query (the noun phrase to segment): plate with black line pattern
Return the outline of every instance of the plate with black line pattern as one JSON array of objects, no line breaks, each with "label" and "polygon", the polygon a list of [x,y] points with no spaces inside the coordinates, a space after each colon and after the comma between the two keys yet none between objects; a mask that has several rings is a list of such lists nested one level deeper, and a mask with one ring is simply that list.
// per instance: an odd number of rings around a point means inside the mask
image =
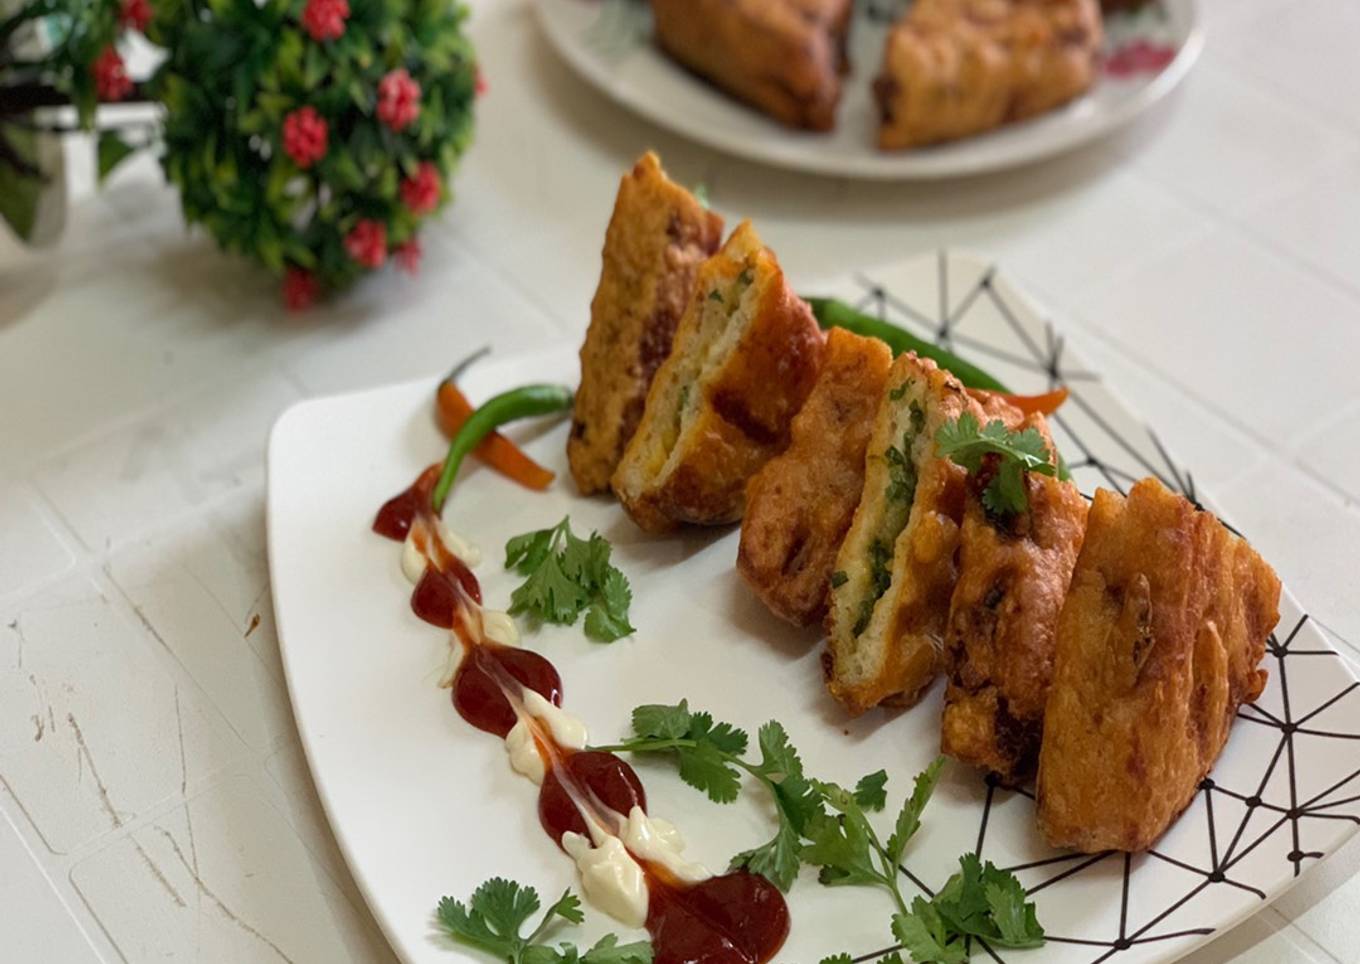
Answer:
[{"label": "plate with black line pattern", "polygon": [[[466,895],[488,876],[511,876],[552,895],[578,883],[573,865],[537,827],[534,788],[510,770],[500,742],[465,725],[436,684],[448,659],[443,636],[411,616],[395,545],[368,532],[374,511],[443,449],[430,413],[435,376],[417,382],[301,403],[279,420],[271,440],[268,506],[270,565],[281,646],[301,739],[336,837],[377,919],[403,960],[436,963],[460,953],[432,935],[431,912],[442,894]],[[1360,682],[1287,589],[1264,662],[1270,680],[1260,700],[1242,708],[1227,747],[1187,811],[1148,853],[1084,855],[1050,849],[1036,831],[1030,791],[1003,789],[961,764],[950,763],[901,868],[906,898],[940,888],[969,849],[1016,874],[1036,903],[1049,943],[1039,952],[979,947],[974,958],[1009,962],[1149,964],[1174,960],[1268,904],[1354,834],[1360,822]],[[753,733],[767,719],[782,720],[812,773],[846,783],[885,767],[890,799],[898,802],[938,748],[941,685],[913,709],[846,719],[823,689],[819,634],[785,625],[768,614],[734,573],[737,533],[731,528],[656,538],[641,534],[611,501],[578,497],[568,481],[531,496],[475,466],[461,482],[449,521],[481,545],[486,558],[477,571],[490,605],[504,604],[517,580],[499,568],[500,548],[509,537],[571,516],[576,531],[596,529],[613,541],[616,562],[633,581],[636,635],[609,646],[590,643],[573,627],[526,633],[525,646],[547,653],[563,674],[565,708],[584,719],[596,744],[625,735],[632,706],[684,699]],[[1081,490],[1126,489],[1148,475],[1212,508],[1190,468],[1109,390],[1063,333],[1001,268],[971,255],[942,252],[815,286],[960,352],[1021,393],[1067,386],[1072,396],[1050,423]],[[875,889],[822,887],[806,868],[788,896],[794,926],[778,961],[810,962],[839,951],[871,959],[891,949],[889,897]],[[689,840],[687,855],[716,870],[773,831],[767,803],[754,788],[724,807],[681,783],[667,764],[640,760],[651,812],[676,822]],[[573,381],[578,370],[574,344],[540,354],[487,360],[464,376],[468,396],[479,399],[524,381]],[[516,434],[530,453],[565,479],[565,424]],[[619,929],[601,913],[589,912],[584,938]]]}]

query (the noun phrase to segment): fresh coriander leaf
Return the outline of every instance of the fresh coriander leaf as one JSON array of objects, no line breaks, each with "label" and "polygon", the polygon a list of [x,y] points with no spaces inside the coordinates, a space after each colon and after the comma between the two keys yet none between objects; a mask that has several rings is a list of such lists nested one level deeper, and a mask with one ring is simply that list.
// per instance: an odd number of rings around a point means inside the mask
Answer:
[{"label": "fresh coriander leaf", "polygon": [[888,777],[885,770],[880,770],[862,777],[857,783],[853,794],[856,802],[864,809],[872,811],[881,811],[886,805],[886,785]]},{"label": "fresh coriander leaf", "polygon": [[627,581],[619,570],[611,565],[612,547],[608,540],[596,532],[592,532],[588,542],[587,550],[589,559],[588,569],[595,585],[602,590],[610,573],[615,573],[623,580],[626,588]]},{"label": "fresh coriander leaf", "polygon": [[682,700],[678,705],[673,706],[653,704],[637,706],[632,713],[632,724],[635,735],[641,739],[672,740],[684,738],[690,731],[691,717],[686,701]]},{"label": "fresh coriander leaf", "polygon": [[852,964],[853,959],[850,953],[840,953],[822,958],[819,964]]},{"label": "fresh coriander leaf", "polygon": [[635,632],[635,628],[624,618],[620,618],[614,615],[602,604],[598,602],[591,605],[583,624],[583,629],[586,636],[595,642],[610,643]]},{"label": "fresh coriander leaf", "polygon": [[540,565],[550,552],[554,535],[560,527],[527,533],[511,538],[506,545],[506,553],[505,568],[514,570],[522,575],[528,575]]},{"label": "fresh coriander leaf", "polygon": [[994,942],[1010,947],[1021,948],[1039,946],[1044,943],[1044,930],[1037,920],[1035,905],[1027,900],[1026,892],[1014,874],[999,870],[988,862],[983,872],[984,892],[992,920],[996,924],[997,935],[991,938]]},{"label": "fresh coriander leaf", "polygon": [[713,802],[730,803],[736,799],[740,791],[740,775],[722,751],[711,743],[702,742],[693,747],[681,747],[676,750],[679,776],[692,787],[704,791]]},{"label": "fresh coriander leaf", "polygon": [[761,761],[757,769],[762,776],[777,780],[790,776],[802,777],[803,765],[797,751],[790,743],[784,727],[776,721],[769,721],[760,728],[757,735],[757,740],[762,756]]},{"label": "fresh coriander leaf", "polygon": [[536,890],[502,878],[492,878],[477,888],[466,907],[461,901],[448,897],[441,898],[436,911],[438,919],[452,937],[462,942],[493,954],[503,959],[516,959],[527,942],[518,934],[524,923],[538,910],[540,903]]},{"label": "fresh coriander leaf", "polygon": [[631,589],[627,578],[616,567],[608,566],[599,583],[600,602],[610,615],[626,623],[632,599]]},{"label": "fresh coriander leaf", "polygon": [[800,835],[811,820],[824,812],[822,795],[810,780],[801,775],[787,775],[782,779],[769,784],[782,818],[787,820]]},{"label": "fresh coriander leaf", "polygon": [[[594,533],[590,539],[580,539],[567,527],[563,534],[563,542],[560,558],[562,571],[572,580],[580,585],[583,590],[590,592],[597,588]],[[605,542],[605,567],[608,567],[608,544]]]},{"label": "fresh coriander leaf", "polygon": [[892,919],[892,932],[913,960],[919,964],[964,964],[970,958],[964,941],[951,938],[943,921],[930,903],[919,897],[914,900],[910,913],[894,915]]},{"label": "fresh coriander leaf", "polygon": [[741,756],[746,750],[749,741],[746,732],[725,722],[714,723],[711,714],[704,712],[697,712],[691,716],[689,736],[697,741],[709,743],[722,753],[734,756]]},{"label": "fresh coriander leaf", "polygon": [[529,614],[547,622],[569,625],[574,621],[588,601],[587,595],[580,585],[566,575],[557,557],[548,555],[524,583],[512,592],[509,612],[514,615]]},{"label": "fresh coriander leaf", "polygon": [[753,270],[749,267],[745,267],[739,274],[736,280],[738,287],[744,288],[752,283],[753,279]]},{"label": "fresh coriander leaf", "polygon": [[827,886],[839,886],[863,884],[882,884],[885,880],[873,864],[868,833],[862,817],[852,814],[830,815],[824,813],[811,818],[803,832],[807,841],[801,854],[804,861],[820,868],[819,881]]},{"label": "fresh coriander leaf", "polygon": [[988,921],[989,908],[985,891],[982,883],[983,867],[976,853],[967,853],[960,858],[961,871],[955,873],[935,897],[934,905],[940,916],[954,932],[989,938],[995,936],[996,930]]},{"label": "fresh coriander leaf", "polygon": [[718,303],[723,303],[724,300],[722,294],[716,289],[709,292],[707,299]]},{"label": "fresh coriander leaf", "polygon": [[904,964],[903,960],[899,952],[893,951],[878,959],[878,964]]},{"label": "fresh coriander leaf", "polygon": [[830,582],[832,588],[838,588],[843,585],[848,581],[848,575],[843,571],[837,571],[831,573]]},{"label": "fresh coriander leaf", "polygon": [[653,949],[648,941],[640,941],[627,944],[618,944],[617,935],[610,934],[603,937],[580,957],[581,964],[651,964],[653,957]]},{"label": "fresh coriander leaf", "polygon": [[776,836],[762,846],[737,854],[730,863],[729,870],[745,868],[766,878],[782,891],[788,892],[797,876],[801,866],[800,851],[801,846],[799,834],[790,821],[782,818]]},{"label": "fresh coriander leaf", "polygon": [[581,900],[568,888],[554,905],[549,907],[543,922],[540,926],[540,930],[550,922],[553,917],[560,917],[574,924],[583,923],[584,915],[581,909]]},{"label": "fresh coriander leaf", "polygon": [[889,391],[888,396],[890,400],[895,401],[901,400],[911,385],[911,380],[908,380]]},{"label": "fresh coriander leaf", "polygon": [[893,864],[899,863],[905,850],[907,843],[919,828],[922,814],[932,795],[936,786],[945,761],[943,756],[936,758],[923,772],[916,777],[912,794],[906,799],[896,819],[893,832],[886,846],[888,858]]},{"label": "fresh coriander leaf", "polygon": [[942,425],[936,433],[936,443],[939,454],[950,459],[971,473],[979,473],[985,456],[993,455],[999,458],[996,475],[988,484],[983,495],[984,504],[992,514],[1005,515],[1025,511],[1029,506],[1024,484],[1024,471],[1053,476],[1058,472],[1042,434],[1034,426],[1019,432],[1009,431],[1001,420],[996,419],[981,427],[974,414],[965,413],[953,422]]}]

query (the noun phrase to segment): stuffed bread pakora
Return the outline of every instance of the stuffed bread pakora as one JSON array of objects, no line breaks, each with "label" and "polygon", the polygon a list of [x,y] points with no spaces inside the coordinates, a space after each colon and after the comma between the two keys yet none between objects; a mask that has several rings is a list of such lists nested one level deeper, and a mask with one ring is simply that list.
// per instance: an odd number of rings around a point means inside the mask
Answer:
[{"label": "stuffed bread pakora", "polygon": [[866,447],[893,357],[884,343],[837,328],[829,332],[816,385],[792,423],[790,448],[767,464],[748,483],[737,563],[738,572],[772,612],[795,625],[812,625],[825,616],[829,583],[839,548],[850,525],[863,488]]},{"label": "stuffed bread pakora", "polygon": [[[1083,539],[1088,503],[1072,483],[1034,472],[1025,472],[1027,504],[1023,511],[1000,516],[986,508],[980,496],[981,473],[970,474],[959,545],[959,574],[950,605],[946,642],[947,680],[941,742],[943,753],[996,774],[1006,786],[1031,778],[1037,764],[1045,710],[1052,674],[1057,621]],[[1042,416],[1033,415],[1023,425],[1048,437]]]},{"label": "stuffed bread pakora", "polygon": [[916,0],[907,14],[892,27],[887,36],[881,70],[873,86],[880,113],[879,146],[886,149],[908,148],[961,138],[1052,110],[1085,92],[1097,80],[1103,31],[1098,0]]},{"label": "stuffed bread pakora", "polygon": [[663,532],[679,523],[712,525],[733,522],[742,516],[748,479],[789,444],[790,424],[816,381],[824,339],[808,306],[789,289],[774,253],[764,246],[750,222],[743,222],[718,252],[700,267],[692,296],[675,336],[672,352],[653,378],[641,421],[613,477],[612,486],[629,515],[646,531]]},{"label": "stuffed bread pakora", "polygon": [[666,54],[728,93],[788,125],[816,130],[833,129],[843,73],[847,66],[846,37],[854,0],[651,0],[656,42]]},{"label": "stuffed bread pakora", "polygon": [[1001,399],[975,400],[955,377],[929,360],[908,352],[898,357],[890,371],[867,449],[862,495],[834,568],[827,621],[828,645],[823,661],[829,690],[851,713],[858,714],[886,701],[907,705],[917,699],[941,668],[945,625],[957,573],[956,553],[965,500],[965,470],[937,454],[935,440],[939,427],[968,411],[984,422],[1000,416],[1014,424],[1021,416]]},{"label": "stuffed bread pakora", "polygon": [[1054,674],[1046,715],[1037,784],[1038,823],[1050,843],[1087,852],[1147,850],[1188,805],[1223,748],[1239,706],[1260,696],[1268,674],[1259,667],[1267,638],[1278,621],[1279,579],[1253,549],[1212,517],[1150,478],[1136,484],[1126,499],[1105,490],[1097,491],[1069,594],[1059,619]]},{"label": "stuffed bread pakora", "polygon": [[580,352],[581,378],[575,401],[567,452],[572,475],[583,495],[608,490],[611,475],[640,420],[648,388],[657,368],[669,354],[676,326],[688,302],[698,266],[721,244],[723,220],[665,175],[656,153],[646,152],[622,178],[603,248],[601,277],[591,305],[591,322]]}]

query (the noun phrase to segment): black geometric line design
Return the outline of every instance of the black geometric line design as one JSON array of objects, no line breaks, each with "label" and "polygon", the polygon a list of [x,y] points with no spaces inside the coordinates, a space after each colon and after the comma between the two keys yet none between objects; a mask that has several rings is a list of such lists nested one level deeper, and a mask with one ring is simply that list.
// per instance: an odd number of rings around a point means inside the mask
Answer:
[{"label": "black geometric line design", "polygon": [[[1337,705],[1360,706],[1360,687],[1339,655],[1315,629],[1306,648],[1292,648],[1310,619],[1299,615],[1284,637],[1270,635],[1265,664],[1270,673],[1267,695],[1278,696],[1279,710],[1258,703],[1243,706],[1238,716],[1253,732],[1274,731],[1261,753],[1264,766],[1246,787],[1226,785],[1210,774],[1189,808],[1206,821],[1207,863],[1157,848],[1144,855],[1063,853],[1002,868],[1020,875],[1028,894],[1044,896],[1050,887],[1090,876],[1093,871],[1120,862],[1120,918],[1115,934],[1048,934],[1053,945],[1091,949],[1094,964],[1146,946],[1213,934],[1213,926],[1161,928],[1162,923],[1207,892],[1237,891],[1256,904],[1268,901],[1267,879],[1253,880],[1253,874],[1272,873],[1269,865],[1247,867],[1248,858],[1280,840],[1288,841],[1287,869],[1295,878],[1326,853],[1305,846],[1307,828],[1331,821],[1360,826],[1360,764],[1306,799],[1300,794],[1298,740],[1360,741],[1360,734],[1310,722]],[[1145,438],[1125,437],[1085,392],[1101,383],[1098,375],[1070,366],[1065,340],[1046,319],[1041,330],[1029,330],[1021,319],[1030,316],[1009,301],[994,266],[988,266],[952,305],[950,252],[937,253],[937,305],[913,305],[879,281],[861,273],[854,279],[863,291],[857,307],[932,339],[943,347],[1003,363],[1043,384],[1013,387],[1038,392],[1066,386],[1073,407],[1051,419],[1071,447],[1069,468],[1088,499],[1093,485],[1104,484],[1124,494],[1131,483],[1150,474],[1202,508],[1191,471],[1175,462],[1160,438],[1148,426],[1139,426]],[[1197,879],[1154,913],[1135,921],[1130,898],[1138,883],[1138,867],[1149,863],[1171,866]],[[1337,660],[1337,687],[1304,711],[1291,689],[1290,667],[1309,666],[1318,658]],[[1030,790],[1003,788],[990,778],[980,777],[983,800],[976,841],[978,855],[985,851],[993,810],[1008,797],[1034,798]],[[979,338],[968,321],[983,304],[1000,316],[1011,344]],[[898,869],[927,897],[935,892],[907,860]],[[872,961],[901,948],[889,947],[854,958],[856,962]],[[997,949],[981,946],[991,960],[1005,964]],[[1280,800],[1271,788],[1283,781],[1288,797]]]}]

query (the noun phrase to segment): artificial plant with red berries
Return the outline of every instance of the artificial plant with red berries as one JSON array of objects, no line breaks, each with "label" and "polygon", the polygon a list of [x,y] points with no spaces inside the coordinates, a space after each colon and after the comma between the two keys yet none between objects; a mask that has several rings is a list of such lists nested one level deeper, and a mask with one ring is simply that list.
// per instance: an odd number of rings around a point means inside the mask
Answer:
[{"label": "artificial plant with red berries", "polygon": [[466,11],[456,0],[273,0],[219,0],[200,8],[185,2],[167,9],[168,0],[151,0],[157,11],[154,32],[177,37],[153,82],[165,107],[163,167],[180,192],[186,219],[204,226],[224,248],[253,256],[284,279],[286,301],[297,307],[397,258],[409,269],[422,224],[447,200],[449,179],[471,135],[477,73],[472,48],[462,29]]},{"label": "artificial plant with red berries", "polygon": [[[449,180],[471,136],[478,76],[472,48],[462,28],[467,13],[459,0],[83,0],[90,4],[113,4],[108,33],[138,28],[165,51],[165,60],[145,84],[133,87],[115,47],[107,41],[92,49],[82,79],[90,105],[145,89],[166,108],[160,130],[161,164],[169,180],[178,187],[186,220],[203,226],[224,249],[253,258],[282,279],[284,301],[296,309],[392,261],[412,271],[419,260],[421,226],[449,197]],[[82,0],[27,0],[31,6]]]}]

